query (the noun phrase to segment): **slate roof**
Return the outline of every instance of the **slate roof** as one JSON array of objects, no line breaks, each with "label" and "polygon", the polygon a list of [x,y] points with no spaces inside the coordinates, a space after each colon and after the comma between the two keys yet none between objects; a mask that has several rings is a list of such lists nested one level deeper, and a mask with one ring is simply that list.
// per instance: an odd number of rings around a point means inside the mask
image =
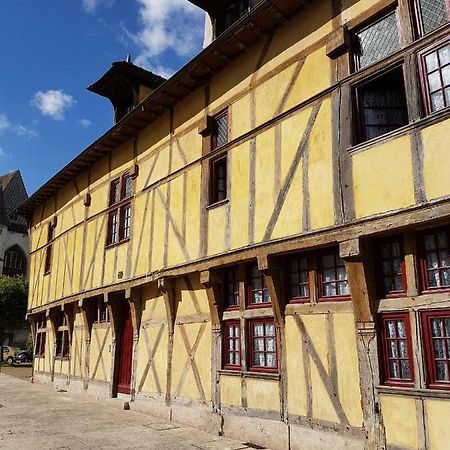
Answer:
[{"label": "slate roof", "polygon": [[28,196],[20,171],[18,170],[0,176],[0,224],[7,226],[9,230],[26,233],[27,231],[27,221],[22,217],[16,215],[16,208],[28,198]]}]

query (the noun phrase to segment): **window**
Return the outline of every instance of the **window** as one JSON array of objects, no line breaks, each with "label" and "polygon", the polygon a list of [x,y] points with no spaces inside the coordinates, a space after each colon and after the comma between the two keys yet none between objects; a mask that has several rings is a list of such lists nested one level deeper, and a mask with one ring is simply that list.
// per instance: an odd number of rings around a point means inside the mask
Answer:
[{"label": "window", "polygon": [[3,271],[3,275],[11,276],[26,275],[26,259],[24,253],[20,247],[15,245],[5,252],[4,258]]},{"label": "window", "polygon": [[99,298],[94,306],[94,312],[93,323],[101,324],[102,323],[108,323],[109,321],[109,314],[107,306],[103,299],[104,298]]},{"label": "window", "polygon": [[401,237],[394,237],[377,243],[378,255],[378,269],[380,276],[380,280],[382,283],[379,290],[382,296],[396,296],[404,294],[406,290],[406,280],[404,256],[401,241]]},{"label": "window", "polygon": [[211,149],[213,150],[224,145],[228,142],[229,137],[228,124],[228,108],[220,113],[213,117],[213,128],[211,138],[212,140],[211,145]]},{"label": "window", "polygon": [[289,299],[292,302],[296,302],[309,301],[310,294],[309,285],[309,281],[308,258],[304,255],[294,255],[287,258],[286,265]]},{"label": "window", "polygon": [[62,311],[58,317],[57,324],[56,347],[56,358],[65,358],[69,357],[70,349],[69,332],[69,328],[67,322],[66,316]]},{"label": "window", "polygon": [[227,155],[222,155],[218,157],[211,160],[211,178],[210,201],[210,205],[227,199]]},{"label": "window", "polygon": [[256,264],[255,264],[250,267],[249,272],[249,291],[248,305],[251,307],[262,306],[266,306],[271,304],[270,294],[266,285],[265,280],[263,273],[259,270]]},{"label": "window", "polygon": [[257,371],[277,371],[277,352],[275,326],[273,320],[269,319],[264,320],[260,319],[257,319],[249,321],[249,342],[250,354],[249,369]]},{"label": "window", "polygon": [[227,5],[224,10],[220,12],[216,20],[216,36],[218,36],[228,29],[230,27],[250,10],[250,0],[233,0]]},{"label": "window", "polygon": [[423,290],[450,289],[450,248],[449,244],[450,232],[450,227],[446,227],[438,230],[432,230],[422,234],[421,244],[422,250],[421,266],[422,270],[422,286]]},{"label": "window", "polygon": [[408,386],[412,386],[414,382],[414,376],[411,339],[411,333],[408,313],[395,313],[382,315],[382,328],[381,332],[384,376],[384,383],[388,385]]},{"label": "window", "polygon": [[445,43],[433,48],[422,53],[420,58],[421,64],[425,102],[428,114],[450,106],[450,44],[446,41]]},{"label": "window", "polygon": [[445,24],[450,18],[450,4],[448,0],[415,0],[419,30],[422,35],[430,32]]},{"label": "window", "polygon": [[45,352],[46,334],[47,331],[46,318],[45,316],[40,316],[36,319],[35,328],[36,335],[35,350],[35,356],[44,356]]},{"label": "window", "polygon": [[423,326],[426,349],[428,367],[429,387],[433,388],[450,389],[450,310],[442,311],[431,311],[422,313]]},{"label": "window", "polygon": [[356,105],[359,123],[359,132],[357,138],[358,142],[363,142],[397,129],[407,124],[409,120],[408,116],[402,67],[398,67],[386,73],[363,83],[356,88]]},{"label": "window", "polygon": [[350,295],[347,274],[344,262],[339,255],[338,249],[331,249],[322,253],[319,258],[319,269],[318,273],[320,298],[324,299],[348,299]]},{"label": "window", "polygon": [[224,285],[224,291],[225,309],[235,309],[239,308],[240,301],[239,300],[240,295],[239,290],[239,270],[237,267],[233,267],[226,270],[225,274]]},{"label": "window", "polygon": [[52,254],[52,250],[54,234],[54,227],[53,223],[49,223],[48,225],[47,246],[45,252],[44,274],[49,274],[51,270]]},{"label": "window", "polygon": [[132,177],[129,173],[125,173],[122,177],[111,182],[110,193],[110,202],[109,200],[110,210],[108,220],[108,232],[107,245],[114,245],[126,240],[130,237],[131,223],[131,204],[130,199],[132,195]]},{"label": "window", "polygon": [[375,21],[355,32],[355,50],[354,54],[355,60],[355,65],[357,70],[364,68],[388,56],[396,51],[400,50],[400,43],[397,20],[397,15],[396,10],[394,10]]},{"label": "window", "polygon": [[224,323],[224,351],[223,353],[224,357],[223,366],[225,369],[234,370],[241,368],[241,350],[240,325],[238,321],[229,321]]}]

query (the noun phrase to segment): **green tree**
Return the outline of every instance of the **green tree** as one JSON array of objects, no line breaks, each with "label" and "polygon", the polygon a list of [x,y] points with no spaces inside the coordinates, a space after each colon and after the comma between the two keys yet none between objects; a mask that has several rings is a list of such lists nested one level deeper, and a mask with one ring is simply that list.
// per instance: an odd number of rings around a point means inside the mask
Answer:
[{"label": "green tree", "polygon": [[16,329],[24,328],[26,324],[25,317],[27,309],[28,287],[28,282],[27,278],[23,276],[11,277],[3,275],[0,275],[0,359],[2,359],[3,353],[3,343],[8,333],[12,332]]}]

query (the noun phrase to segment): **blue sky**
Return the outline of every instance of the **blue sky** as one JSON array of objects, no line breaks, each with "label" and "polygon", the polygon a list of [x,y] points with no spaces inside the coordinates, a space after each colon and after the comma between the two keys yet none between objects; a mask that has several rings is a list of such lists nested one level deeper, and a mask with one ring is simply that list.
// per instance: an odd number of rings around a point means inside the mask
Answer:
[{"label": "blue sky", "polygon": [[133,62],[168,77],[201,50],[203,34],[203,16],[201,11],[185,0],[0,0],[0,166],[0,174],[20,168],[29,194],[33,192],[87,146],[112,126],[112,108],[108,100],[87,91],[86,87],[99,78],[110,66],[113,61],[125,59],[127,54],[132,54]]}]

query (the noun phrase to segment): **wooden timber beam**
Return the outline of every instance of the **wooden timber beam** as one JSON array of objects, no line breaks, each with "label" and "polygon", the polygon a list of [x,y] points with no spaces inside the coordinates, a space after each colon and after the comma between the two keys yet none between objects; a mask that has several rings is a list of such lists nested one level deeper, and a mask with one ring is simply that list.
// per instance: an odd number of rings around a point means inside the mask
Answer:
[{"label": "wooden timber beam", "polygon": [[221,367],[222,343],[222,331],[221,324],[223,312],[222,283],[216,272],[210,270],[200,271],[200,282],[205,288],[207,295],[211,317],[212,327],[211,354],[212,358],[211,365],[212,403],[213,412],[219,413],[221,408],[220,387],[220,376],[219,371]]},{"label": "wooden timber beam", "polygon": [[164,277],[158,279],[158,289],[162,294],[164,299],[166,310],[168,329],[168,345],[167,362],[166,385],[166,396],[165,400],[168,407],[171,403],[172,373],[174,338],[175,321],[178,307],[178,300],[175,294],[175,285],[174,280]]},{"label": "wooden timber beam", "polygon": [[278,357],[278,369],[280,376],[279,384],[280,402],[280,416],[282,421],[288,423],[288,410],[287,401],[288,397],[287,386],[287,366],[286,343],[285,320],[285,302],[283,296],[283,285],[281,268],[277,260],[266,255],[258,256],[257,261],[259,270],[263,273],[265,282],[269,292],[273,311],[276,330],[277,349]]},{"label": "wooden timber beam", "polygon": [[355,320],[360,381],[361,399],[363,413],[364,427],[367,434],[365,450],[375,450],[386,447],[386,440],[382,417],[376,392],[376,387],[379,383],[379,362],[377,342],[376,311],[374,290],[373,269],[371,265],[371,259],[366,243],[357,238],[339,243],[340,255],[344,261],[347,272]]},{"label": "wooden timber beam", "polygon": [[85,353],[83,373],[83,387],[87,391],[89,382],[90,360],[90,349],[92,333],[92,310],[91,305],[88,301],[84,298],[79,300],[78,304],[81,314],[83,324],[83,328],[85,348]]}]

